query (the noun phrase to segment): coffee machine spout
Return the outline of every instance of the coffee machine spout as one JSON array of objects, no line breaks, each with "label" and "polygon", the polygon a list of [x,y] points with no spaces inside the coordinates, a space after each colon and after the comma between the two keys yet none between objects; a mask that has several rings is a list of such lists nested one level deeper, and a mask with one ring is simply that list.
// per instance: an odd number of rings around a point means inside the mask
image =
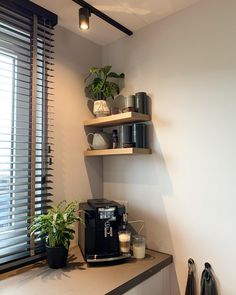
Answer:
[{"label": "coffee machine spout", "polygon": [[127,213],[123,213],[123,219],[122,217],[123,221],[123,225],[122,226],[124,230],[126,229],[128,221],[128,214]]}]

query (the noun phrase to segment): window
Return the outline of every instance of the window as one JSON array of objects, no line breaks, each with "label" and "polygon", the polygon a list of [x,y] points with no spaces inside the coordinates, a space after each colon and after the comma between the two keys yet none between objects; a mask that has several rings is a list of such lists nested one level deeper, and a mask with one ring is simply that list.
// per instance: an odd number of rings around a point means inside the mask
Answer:
[{"label": "window", "polygon": [[10,154],[11,146],[11,133],[13,121],[12,115],[14,95],[15,80],[14,77],[15,57],[10,55],[6,52],[0,50],[0,85],[2,101],[1,100],[0,117],[1,120],[0,125],[0,132],[1,136],[0,149],[0,192],[1,196],[0,219],[0,227],[6,227],[11,225],[3,222],[6,220],[6,216],[9,212],[10,199],[9,198],[8,192],[10,189],[10,185],[11,153]]},{"label": "window", "polygon": [[44,257],[44,242],[29,235],[30,220],[33,216],[45,213],[50,206],[52,194],[51,190],[52,176],[52,154],[53,150],[52,133],[52,110],[53,56],[53,27],[56,23],[56,16],[34,4],[28,1],[6,1],[0,0],[0,273],[8,270],[40,259]]}]

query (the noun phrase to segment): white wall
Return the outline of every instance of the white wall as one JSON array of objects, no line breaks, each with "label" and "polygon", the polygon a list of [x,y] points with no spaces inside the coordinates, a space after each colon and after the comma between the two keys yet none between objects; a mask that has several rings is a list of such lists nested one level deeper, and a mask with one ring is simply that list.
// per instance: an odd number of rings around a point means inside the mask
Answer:
[{"label": "white wall", "polygon": [[[236,19],[236,0],[204,0],[185,10],[136,32],[133,37],[125,38],[105,47],[103,51],[103,64],[112,64],[115,71],[124,71],[126,75],[126,86],[123,93],[128,94],[146,90],[152,99],[152,123],[150,144],[153,150],[152,156],[118,157],[104,158],[104,194],[107,198],[129,200],[130,218],[145,218],[148,247],[173,254],[180,293],[184,294],[187,272],[187,259],[192,256],[197,265],[198,281],[204,262],[210,261],[220,282],[221,295],[235,295],[235,276],[233,268],[236,263],[236,237],[235,233],[236,215],[236,189],[235,178],[236,156],[236,135],[235,131],[236,121],[236,41],[235,37]],[[178,294],[178,288],[174,286],[172,292]],[[172,281],[176,278],[172,273]]]},{"label": "white wall", "polygon": [[63,199],[70,201],[90,198],[93,196],[100,196],[103,194],[102,173],[102,159],[94,159],[85,161],[83,152],[87,147],[87,142],[85,133],[82,122],[84,120],[91,116],[86,105],[87,100],[84,96],[84,84],[83,80],[91,66],[99,66],[101,62],[101,47],[69,31],[58,26],[55,32],[55,91],[54,126],[55,147],[54,170],[54,201],[57,202]]}]

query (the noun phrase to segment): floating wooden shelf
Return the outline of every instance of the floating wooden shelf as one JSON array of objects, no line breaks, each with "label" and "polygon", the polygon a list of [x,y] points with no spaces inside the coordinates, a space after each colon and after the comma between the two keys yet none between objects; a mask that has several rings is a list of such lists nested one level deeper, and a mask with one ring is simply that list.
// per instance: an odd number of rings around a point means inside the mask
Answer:
[{"label": "floating wooden shelf", "polygon": [[92,119],[84,121],[84,126],[97,127],[106,127],[123,124],[127,123],[142,122],[146,121],[150,121],[151,119],[150,115],[133,112],[128,112],[124,113],[102,117]]},{"label": "floating wooden shelf", "polygon": [[119,148],[115,149],[111,149],[95,150],[88,150],[84,152],[84,154],[86,157],[103,156],[121,155],[125,155],[146,154],[151,154],[151,149],[139,148]]}]

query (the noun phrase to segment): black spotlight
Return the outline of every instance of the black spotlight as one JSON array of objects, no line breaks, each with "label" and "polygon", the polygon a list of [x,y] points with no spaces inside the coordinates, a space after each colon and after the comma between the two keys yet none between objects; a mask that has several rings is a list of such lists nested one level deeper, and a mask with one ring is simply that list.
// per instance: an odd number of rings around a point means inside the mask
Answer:
[{"label": "black spotlight", "polygon": [[79,9],[79,25],[80,29],[85,30],[89,29],[89,18],[91,14],[90,15],[90,10],[88,8],[84,7]]}]

